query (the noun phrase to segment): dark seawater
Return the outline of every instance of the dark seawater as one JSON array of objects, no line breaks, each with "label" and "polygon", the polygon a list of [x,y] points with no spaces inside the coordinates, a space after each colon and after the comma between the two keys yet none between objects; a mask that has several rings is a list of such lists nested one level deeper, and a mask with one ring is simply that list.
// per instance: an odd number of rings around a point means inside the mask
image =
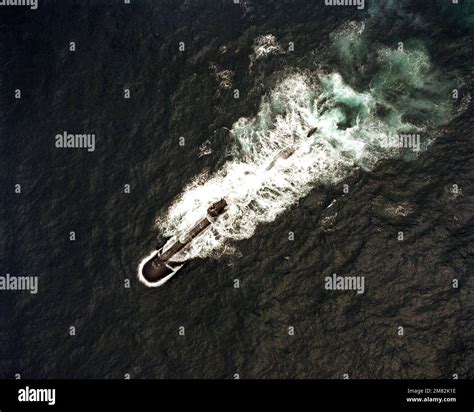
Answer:
[{"label": "dark seawater", "polygon": [[[274,86],[283,71],[314,69],[315,62],[338,73],[357,90],[365,87],[353,66],[343,67],[331,51],[331,34],[348,21],[363,22],[370,12],[349,7],[323,7],[323,1],[244,1],[245,8],[227,0],[163,1],[134,0],[128,7],[117,1],[40,1],[39,11],[0,9],[0,112],[2,191],[1,274],[39,276],[39,293],[0,291],[0,378],[13,378],[17,372],[24,378],[122,378],[127,372],[133,378],[232,378],[235,372],[243,378],[340,378],[345,373],[356,378],[474,378],[473,272],[474,236],[474,108],[467,97],[473,86],[474,49],[472,3],[464,1],[458,6],[422,1],[380,2],[367,37],[388,45],[422,39],[433,63],[459,86],[460,98],[453,106],[460,114],[436,129],[437,140],[415,160],[392,159],[381,161],[373,171],[358,171],[336,185],[316,184],[312,192],[270,224],[260,225],[252,238],[234,244],[240,253],[216,259],[194,260],[160,289],[145,288],[136,278],[137,263],[158,243],[154,222],[193,177],[207,168],[213,172],[223,164],[231,137],[227,131],[241,117],[256,116],[262,96]],[[267,57],[248,71],[255,37],[271,33],[283,44],[294,41],[295,52]],[[55,149],[53,136],[64,131],[96,133],[96,152]],[[365,276],[366,293],[325,291],[324,278],[334,273]],[[235,72],[234,83],[242,97],[234,100],[231,91],[220,91],[209,62]],[[212,154],[199,158],[199,146],[212,137]],[[342,182],[350,185],[350,195],[342,196]],[[131,100],[123,99],[123,88],[131,89]],[[184,54],[177,51],[180,40],[187,44]],[[22,89],[22,100],[13,99],[16,88]],[[76,41],[77,51],[70,54],[68,44]],[[186,136],[186,147],[177,145],[180,136]],[[123,185],[131,184],[131,194],[123,194]],[[14,184],[21,184],[22,194],[14,194]],[[397,336],[397,326],[404,326],[405,336]],[[186,327],[186,337],[177,335],[181,325]],[[69,231],[76,231],[76,242],[69,241]],[[295,242],[288,242],[288,231],[295,232]],[[397,232],[404,231],[406,240],[398,242]],[[241,289],[233,288],[233,279],[240,279]],[[288,336],[288,326],[295,326],[295,336]],[[401,205],[406,215],[391,212]],[[459,289],[452,288],[453,279],[459,279]],[[76,327],[76,336],[68,334],[71,326]],[[453,184],[462,190],[453,195]]]}]

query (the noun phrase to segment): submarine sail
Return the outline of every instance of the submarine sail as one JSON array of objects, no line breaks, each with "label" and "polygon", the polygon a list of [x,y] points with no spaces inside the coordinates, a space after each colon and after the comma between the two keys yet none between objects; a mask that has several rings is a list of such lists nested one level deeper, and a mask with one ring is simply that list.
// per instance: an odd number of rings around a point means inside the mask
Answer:
[{"label": "submarine sail", "polygon": [[160,286],[172,277],[185,264],[182,262],[175,262],[171,259],[181,251],[195,239],[200,234],[213,224],[216,219],[225,212],[227,206],[227,202],[224,198],[210,205],[207,211],[207,215],[199,221],[183,236],[178,239],[171,245],[165,249],[165,246],[159,248],[143,266],[140,271],[140,274],[147,283],[153,286]]}]

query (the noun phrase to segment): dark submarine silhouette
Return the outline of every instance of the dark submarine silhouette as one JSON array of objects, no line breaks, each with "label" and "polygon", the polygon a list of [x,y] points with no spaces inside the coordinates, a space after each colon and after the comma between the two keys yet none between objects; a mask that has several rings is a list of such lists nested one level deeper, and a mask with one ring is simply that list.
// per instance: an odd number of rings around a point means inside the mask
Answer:
[{"label": "dark submarine silhouette", "polygon": [[[139,269],[140,275],[148,286],[160,286],[173,276],[184,266],[185,262],[181,261],[174,261],[173,258],[218,219],[225,212],[228,205],[226,198],[220,200],[211,204],[207,210],[206,216],[200,220],[183,236],[178,238],[168,246],[169,241],[162,246],[158,245],[157,249]],[[280,150],[264,170],[269,171],[279,162],[287,159],[295,153],[297,147],[292,146]],[[319,130],[316,126],[308,131],[307,136],[309,138]]]},{"label": "dark submarine silhouette", "polygon": [[225,212],[227,206],[227,202],[224,198],[208,206],[206,216],[197,222],[184,236],[179,238],[172,244],[164,250],[165,245],[157,247],[157,252],[144,264],[141,270],[141,274],[145,280],[154,286],[159,286],[171,278],[177,271],[183,267],[184,262],[177,262],[173,261],[173,257],[192,242],[195,238],[213,224],[217,218]]}]

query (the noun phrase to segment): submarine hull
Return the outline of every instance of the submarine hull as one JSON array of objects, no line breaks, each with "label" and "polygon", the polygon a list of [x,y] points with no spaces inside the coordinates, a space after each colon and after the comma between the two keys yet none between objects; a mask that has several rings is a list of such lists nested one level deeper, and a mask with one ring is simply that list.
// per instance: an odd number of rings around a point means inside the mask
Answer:
[{"label": "submarine hull", "polygon": [[162,247],[157,252],[151,255],[142,267],[140,272],[143,279],[149,286],[159,286],[164,283],[170,278],[175,275],[177,271],[181,269],[184,265],[184,263],[172,262],[169,261],[167,262],[162,259]]},{"label": "submarine hull", "polygon": [[208,227],[213,224],[215,220],[219,215],[223,214],[227,206],[227,200],[223,199],[214,203],[208,208],[206,216],[194,225],[184,237],[175,241],[168,247],[164,246],[158,249],[141,267],[140,274],[145,282],[149,286],[159,286],[171,278],[185,264],[182,262],[175,262],[171,259],[181,251],[195,239],[200,234]]},{"label": "submarine hull", "polygon": [[154,257],[147,261],[142,270],[143,277],[150,283],[154,283],[159,281],[163,279],[173,273],[173,270],[163,261],[157,256]]}]

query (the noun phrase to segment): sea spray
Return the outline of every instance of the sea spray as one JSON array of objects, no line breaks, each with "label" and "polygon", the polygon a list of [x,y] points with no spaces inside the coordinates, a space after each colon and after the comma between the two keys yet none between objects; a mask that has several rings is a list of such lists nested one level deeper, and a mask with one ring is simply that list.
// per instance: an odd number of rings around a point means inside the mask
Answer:
[{"label": "sea spray", "polygon": [[[234,241],[251,238],[258,225],[271,222],[310,191],[316,183],[329,184],[337,183],[359,169],[372,169],[381,159],[400,156],[401,150],[386,144],[388,137],[396,134],[424,130],[427,119],[422,115],[418,125],[405,120],[404,107],[389,90],[384,90],[384,85],[391,88],[395,85],[384,76],[383,68],[372,76],[376,81],[364,92],[357,91],[346,83],[339,73],[313,73],[296,71],[284,77],[269,94],[262,98],[259,110],[255,117],[239,119],[232,127],[231,134],[233,139],[231,150],[234,157],[211,176],[199,176],[187,185],[165,214],[158,218],[157,225],[163,236],[172,237],[185,231],[204,214],[209,204],[223,197],[229,201],[228,212],[173,260],[179,261],[199,257],[219,256],[223,253],[232,253]],[[410,70],[405,73],[399,70],[394,73],[396,84],[404,87],[399,99],[404,101],[411,85],[418,93],[412,95],[414,105],[428,98],[413,77],[418,72]],[[421,55],[424,73],[430,74],[432,69],[428,59],[419,52],[406,55],[407,66],[417,69]],[[285,160],[276,161],[272,167],[268,167],[281,150],[293,147],[294,153]],[[437,74],[431,76],[431,87],[438,87]],[[386,51],[382,49],[379,53],[383,62]],[[308,131],[316,129],[315,133],[308,137]],[[439,122],[439,119],[429,119],[431,123]],[[447,111],[447,103],[442,109]]]}]

